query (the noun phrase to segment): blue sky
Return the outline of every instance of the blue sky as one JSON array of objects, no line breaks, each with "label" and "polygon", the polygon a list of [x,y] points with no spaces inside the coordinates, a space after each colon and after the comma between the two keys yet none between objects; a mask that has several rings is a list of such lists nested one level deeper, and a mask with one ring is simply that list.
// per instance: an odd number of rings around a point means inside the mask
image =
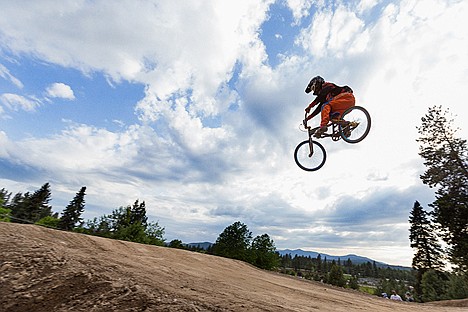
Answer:
[{"label": "blue sky", "polygon": [[[408,241],[409,213],[416,199],[425,207],[434,200],[434,191],[421,183],[419,176],[424,170],[418,151],[416,128],[429,107],[441,104],[453,113],[461,137],[467,138],[467,129],[461,123],[468,110],[462,99],[468,76],[468,31],[459,24],[468,14],[468,2],[455,0],[393,1],[366,0],[360,1],[286,0],[282,1],[121,1],[117,4],[106,1],[40,1],[21,3],[1,0],[0,24],[0,186],[14,193],[37,190],[45,181],[51,184],[53,210],[60,213],[82,186],[87,186],[85,218],[89,219],[133,203],[137,199],[145,201],[150,219],[166,228],[166,240],[179,239],[185,242],[214,241],[224,228],[236,221],[244,222],[255,235],[269,233],[278,248],[299,248],[338,255],[354,253],[392,264],[410,265],[413,254]],[[306,137],[298,128],[307,105],[314,97],[303,92],[308,82],[316,74],[329,81],[353,87],[358,105],[365,106],[371,114],[373,125],[368,138],[356,145],[322,140],[329,156],[322,170],[311,173],[300,170],[294,163],[293,148]]]}]

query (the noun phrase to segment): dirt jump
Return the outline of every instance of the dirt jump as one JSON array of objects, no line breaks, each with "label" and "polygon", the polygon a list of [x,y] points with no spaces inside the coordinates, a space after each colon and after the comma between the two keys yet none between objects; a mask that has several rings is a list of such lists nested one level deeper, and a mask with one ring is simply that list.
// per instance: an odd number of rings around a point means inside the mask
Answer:
[{"label": "dirt jump", "polygon": [[468,302],[463,300],[425,304],[397,302],[349,290],[258,269],[248,264],[234,260],[183,250],[139,244],[50,229],[44,227],[0,222],[0,311],[14,312],[19,311],[146,311],[337,311],[350,312],[354,311],[385,312],[405,311],[418,312],[467,311]]}]

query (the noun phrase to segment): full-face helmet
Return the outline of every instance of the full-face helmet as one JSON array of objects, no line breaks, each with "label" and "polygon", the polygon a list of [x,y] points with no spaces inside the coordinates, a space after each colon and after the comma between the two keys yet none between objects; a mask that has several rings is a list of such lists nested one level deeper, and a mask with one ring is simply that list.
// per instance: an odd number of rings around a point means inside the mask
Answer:
[{"label": "full-face helmet", "polygon": [[323,83],[325,83],[325,81],[321,76],[317,76],[313,78],[312,78],[307,86],[305,90],[306,93],[310,93],[312,90],[314,95],[318,95],[320,91],[322,88]]}]

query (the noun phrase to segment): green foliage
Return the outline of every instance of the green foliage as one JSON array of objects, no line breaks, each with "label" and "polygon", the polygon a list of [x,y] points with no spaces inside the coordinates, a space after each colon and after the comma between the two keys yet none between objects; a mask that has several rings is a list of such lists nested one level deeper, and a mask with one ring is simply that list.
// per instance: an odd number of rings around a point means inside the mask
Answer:
[{"label": "green foliage", "polygon": [[359,289],[358,278],[357,276],[352,276],[348,281],[348,287],[352,289],[358,290]]},{"label": "green foliage", "polygon": [[252,233],[248,229],[246,225],[238,221],[225,228],[223,232],[219,236],[216,241],[213,247],[213,253],[216,255],[225,257],[244,261],[249,262],[251,259],[249,251],[250,242],[252,238]]},{"label": "green foliage", "polygon": [[409,221],[411,225],[410,230],[410,246],[416,251],[412,261],[412,268],[418,271],[416,275],[417,281],[415,286],[416,290],[416,294],[418,298],[422,296],[421,281],[422,277],[425,272],[431,269],[441,270],[444,268],[443,257],[443,252],[434,231],[434,225],[428,218],[429,214],[425,211],[423,209],[418,201],[416,201],[410,214]]},{"label": "green foliage", "polygon": [[468,298],[468,275],[462,274],[451,274],[449,277],[447,293],[447,297],[450,299],[461,299]]},{"label": "green foliage", "polygon": [[85,201],[84,199],[86,187],[82,187],[78,193],[77,193],[73,199],[67,206],[64,210],[60,219],[59,226],[60,229],[67,230],[69,231],[74,229],[76,224],[82,220],[81,216],[82,212],[83,214]]},{"label": "green foliage", "polygon": [[131,206],[117,208],[109,215],[105,215],[86,222],[79,230],[80,232],[104,237],[160,246],[164,245],[164,241],[163,237],[164,233],[164,228],[160,227],[157,222],[147,222],[145,203],[139,203],[138,200]]},{"label": "green foliage", "polygon": [[185,249],[185,247],[182,241],[178,239],[175,239],[171,241],[168,245],[168,247],[173,248],[181,249]]},{"label": "green foliage", "polygon": [[34,223],[47,216],[52,216],[52,211],[51,207],[49,203],[51,196],[50,186],[49,183],[45,183],[40,189],[31,194],[27,192],[23,194],[18,192],[13,198],[11,202],[7,208],[11,209],[11,216],[14,222],[25,223]]},{"label": "green foliage", "polygon": [[381,279],[380,283],[377,288],[375,294],[379,296],[383,293],[391,294],[394,289],[398,294],[405,294],[408,288],[404,281],[402,280],[398,280],[391,278],[384,278],[382,279]]},{"label": "green foliage", "polygon": [[422,302],[436,301],[441,300],[448,299],[447,294],[448,283],[447,282],[447,278],[445,274],[441,272],[434,270],[428,270],[423,274],[421,282],[422,296]]},{"label": "green foliage", "polygon": [[420,142],[420,156],[424,159],[424,163],[427,169],[421,177],[422,181],[430,187],[437,187],[436,200],[430,205],[434,210],[435,221],[439,224],[444,241],[450,246],[450,261],[457,266],[460,271],[468,273],[468,233],[467,229],[468,223],[468,158],[467,141],[456,137],[456,131],[453,127],[453,120],[447,118],[448,111],[442,112],[441,106],[433,106],[422,119],[422,124],[418,129],[421,137],[416,141]]},{"label": "green foliage", "polygon": [[278,266],[279,262],[279,256],[276,252],[276,248],[273,240],[267,234],[263,234],[258,236],[254,238],[251,245],[252,255],[252,263],[256,266],[260,268],[270,270]]},{"label": "green foliage", "polygon": [[11,214],[11,210],[3,207],[0,204],[0,221],[3,222],[11,222],[11,217],[10,219]]},{"label": "green foliage", "polygon": [[341,287],[345,287],[346,281],[344,277],[342,267],[333,262],[330,271],[327,276],[327,283],[337,286]]},{"label": "green foliage", "polygon": [[58,228],[58,226],[60,221],[61,220],[53,216],[46,216],[35,223],[35,224],[51,228]]},{"label": "green foliage", "polygon": [[412,248],[417,249],[412,263],[413,268],[417,270],[441,269],[445,266],[442,260],[442,249],[433,230],[434,226],[428,218],[428,213],[424,211],[419,202],[416,201],[410,216],[409,221],[411,225],[410,230],[410,240]]},{"label": "green foliage", "polygon": [[252,234],[246,225],[238,221],[224,229],[217,239],[216,242],[208,252],[212,254],[229,258],[241,260],[252,264],[260,268],[270,270],[279,266],[280,260],[278,253],[276,253],[276,248],[274,242],[269,236],[268,234],[259,235],[252,240]]},{"label": "green foliage", "polygon": [[145,232],[147,237],[147,244],[162,246],[164,245],[164,240],[163,236],[165,232],[165,230],[163,227],[159,226],[158,222],[151,222],[147,224]]}]

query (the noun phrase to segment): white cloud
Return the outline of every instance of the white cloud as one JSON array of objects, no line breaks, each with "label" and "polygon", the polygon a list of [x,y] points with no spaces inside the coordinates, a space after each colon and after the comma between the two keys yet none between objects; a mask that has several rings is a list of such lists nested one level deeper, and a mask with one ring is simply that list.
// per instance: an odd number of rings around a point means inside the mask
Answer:
[{"label": "white cloud", "polygon": [[63,83],[53,83],[47,87],[46,92],[47,96],[55,98],[61,98],[71,100],[75,99],[74,93],[70,86],[67,85]]},{"label": "white cloud", "polygon": [[29,98],[16,94],[9,93],[5,93],[0,95],[0,103],[1,103],[7,108],[14,111],[18,111],[22,110],[32,112],[30,111],[35,111],[35,110],[40,104],[40,103],[37,99]]},{"label": "white cloud", "polygon": [[313,21],[309,28],[303,29],[301,35],[297,38],[296,43],[306,51],[312,52],[312,55],[319,58],[326,56],[336,58],[341,58],[352,51],[359,52],[363,51],[367,42],[367,35],[364,29],[364,23],[352,10],[340,4],[335,11],[328,8],[318,11],[314,16]]},{"label": "white cloud", "polygon": [[301,20],[303,18],[309,16],[310,12],[309,11],[312,5],[316,2],[322,2],[324,1],[306,0],[287,0],[286,2],[291,11],[292,11],[295,22],[295,24],[298,24]]},{"label": "white cloud", "polygon": [[11,82],[17,87],[21,89],[23,88],[23,84],[20,80],[13,76],[10,72],[4,65],[0,64],[0,77],[1,77]]}]

